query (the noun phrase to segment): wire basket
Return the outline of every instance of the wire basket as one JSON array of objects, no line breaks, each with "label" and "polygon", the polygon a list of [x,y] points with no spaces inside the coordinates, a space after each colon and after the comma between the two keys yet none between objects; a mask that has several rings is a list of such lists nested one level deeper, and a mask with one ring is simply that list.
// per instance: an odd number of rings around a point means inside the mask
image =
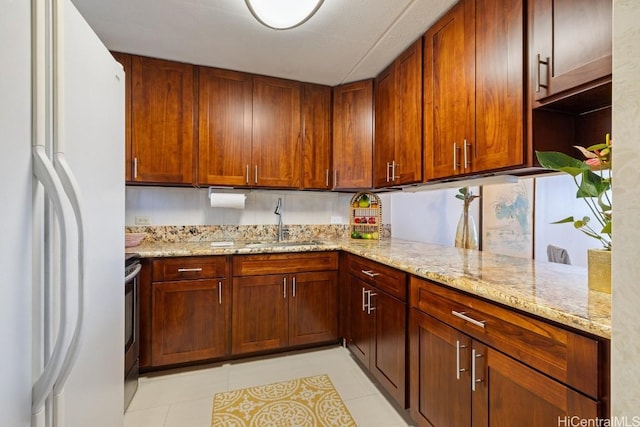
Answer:
[{"label": "wire basket", "polygon": [[376,194],[363,192],[359,192],[352,197],[350,203],[350,224],[351,238],[356,239],[362,239],[379,240],[382,230],[382,208],[380,199]]}]

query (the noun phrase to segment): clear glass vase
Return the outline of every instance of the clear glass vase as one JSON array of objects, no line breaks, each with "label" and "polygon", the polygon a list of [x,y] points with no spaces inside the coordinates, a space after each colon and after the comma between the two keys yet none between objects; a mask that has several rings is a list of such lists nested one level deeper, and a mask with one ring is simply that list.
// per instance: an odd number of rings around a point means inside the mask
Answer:
[{"label": "clear glass vase", "polygon": [[469,214],[469,205],[465,204],[457,226],[455,241],[455,247],[467,249],[478,249],[478,234],[473,216]]}]

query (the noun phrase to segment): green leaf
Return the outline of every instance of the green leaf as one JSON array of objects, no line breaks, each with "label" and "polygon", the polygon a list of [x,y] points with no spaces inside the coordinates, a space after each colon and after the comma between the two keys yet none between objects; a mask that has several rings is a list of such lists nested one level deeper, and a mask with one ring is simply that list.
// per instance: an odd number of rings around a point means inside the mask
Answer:
[{"label": "green leaf", "polygon": [[576,195],[577,198],[594,197],[598,197],[607,190],[609,186],[608,182],[599,175],[593,172],[589,168],[588,170],[583,171],[580,185]]},{"label": "green leaf", "polygon": [[548,169],[553,169],[567,173],[574,177],[581,174],[585,171],[590,171],[589,167],[585,163],[563,153],[557,152],[544,152],[536,151],[536,155],[541,166]]},{"label": "green leaf", "polygon": [[598,143],[600,144],[595,144],[590,146],[586,148],[586,150],[591,151],[598,150],[602,150],[608,147],[610,147],[605,143]]},{"label": "green leaf", "polygon": [[611,221],[606,221],[605,225],[602,230],[601,233],[604,234],[611,234],[612,232],[612,225]]},{"label": "green leaf", "polygon": [[465,197],[463,195],[459,194],[458,194],[454,196],[456,197],[456,198],[464,201]]},{"label": "green leaf", "polygon": [[613,207],[604,200],[605,192],[604,192],[600,194],[598,198],[598,204],[600,208],[603,213],[611,210],[612,208]]},{"label": "green leaf", "polygon": [[552,224],[570,223],[573,223],[574,221],[574,217],[572,216],[570,216],[565,218],[551,223]]}]

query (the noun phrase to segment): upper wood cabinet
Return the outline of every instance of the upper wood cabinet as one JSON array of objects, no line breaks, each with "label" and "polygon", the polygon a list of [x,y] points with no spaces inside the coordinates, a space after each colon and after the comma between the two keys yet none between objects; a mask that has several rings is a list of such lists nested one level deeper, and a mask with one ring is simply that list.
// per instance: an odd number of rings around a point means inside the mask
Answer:
[{"label": "upper wood cabinet", "polygon": [[199,67],[199,154],[198,183],[202,185],[217,185],[244,186],[249,184],[249,166],[251,162],[252,130],[252,114],[253,80],[251,75],[243,73],[206,67]]},{"label": "upper wood cabinet", "polygon": [[332,92],[331,87],[312,84],[303,84],[302,101],[302,136],[303,168],[302,185],[304,189],[331,189],[333,181],[331,156],[332,152],[331,123],[331,106]]},{"label": "upper wood cabinet", "polygon": [[205,67],[199,67],[199,160],[198,183],[202,185],[246,186],[257,187],[299,188],[301,180],[301,144],[300,139],[301,91],[299,82],[251,75],[244,73]]},{"label": "upper wood cabinet", "polygon": [[374,186],[380,187],[413,183],[422,181],[422,38],[420,38],[404,52],[385,70],[374,81],[375,113],[374,162]]},{"label": "upper wood cabinet", "polygon": [[194,169],[194,69],[193,65],[137,56],[132,56],[132,106],[131,133],[133,172],[132,181],[138,183],[181,184],[192,184],[194,179],[193,173]]},{"label": "upper wood cabinet", "polygon": [[112,54],[116,60],[118,62],[122,65],[125,73],[125,181],[128,182],[132,180],[133,171],[131,138],[131,82],[132,78],[131,74],[132,66],[132,56],[126,53],[112,52]]},{"label": "upper wood cabinet", "polygon": [[529,55],[531,82],[533,87],[532,96],[535,107],[559,97],[562,92],[572,92],[582,86],[603,78],[610,78],[612,71],[612,0],[531,0],[529,4],[530,51]]},{"label": "upper wood cabinet", "polygon": [[424,36],[424,176],[426,180],[518,166],[524,164],[524,71],[523,67],[524,13],[522,1],[494,0],[463,0],[450,9]]},{"label": "upper wood cabinet", "polygon": [[301,136],[300,132],[301,110],[301,84],[295,81],[259,76],[254,76],[253,82],[253,117],[252,140],[253,185],[263,187],[299,188],[301,183]]},{"label": "upper wood cabinet", "polygon": [[333,88],[333,145],[334,189],[363,189],[372,187],[373,100],[373,80],[366,80],[342,85]]}]

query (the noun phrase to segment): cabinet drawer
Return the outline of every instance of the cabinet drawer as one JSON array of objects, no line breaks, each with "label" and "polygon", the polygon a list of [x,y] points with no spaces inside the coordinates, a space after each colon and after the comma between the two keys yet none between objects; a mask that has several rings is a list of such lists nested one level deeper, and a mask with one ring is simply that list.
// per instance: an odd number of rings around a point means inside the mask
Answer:
[{"label": "cabinet drawer", "polygon": [[354,276],[398,298],[403,301],[406,301],[407,288],[406,279],[406,273],[384,265],[355,256],[349,256],[349,273]]},{"label": "cabinet drawer", "polygon": [[411,276],[410,285],[410,306],[431,315],[437,319],[506,354],[575,388],[596,399],[600,398],[602,386],[599,382],[599,364],[603,363],[600,351],[602,344],[598,341],[551,324],[443,286],[438,285]]},{"label": "cabinet drawer", "polygon": [[191,257],[163,258],[153,260],[153,282],[166,281],[226,277],[228,274],[228,265],[226,256],[209,256],[201,257],[195,256]]},{"label": "cabinet drawer", "polygon": [[338,269],[338,256],[337,252],[312,252],[308,253],[267,254],[253,255],[237,255],[233,257],[233,276],[246,276],[276,274],[290,274],[301,272],[336,270]]}]

